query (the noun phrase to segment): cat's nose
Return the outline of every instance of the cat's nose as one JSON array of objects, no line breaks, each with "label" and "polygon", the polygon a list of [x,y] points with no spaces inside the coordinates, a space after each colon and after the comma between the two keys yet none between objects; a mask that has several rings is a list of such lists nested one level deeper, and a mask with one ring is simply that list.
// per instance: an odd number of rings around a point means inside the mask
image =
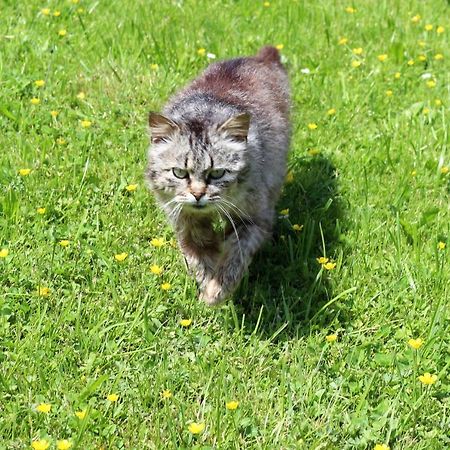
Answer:
[{"label": "cat's nose", "polygon": [[194,196],[197,201],[197,202],[201,200],[200,199],[205,195],[205,192],[192,192],[190,193]]}]

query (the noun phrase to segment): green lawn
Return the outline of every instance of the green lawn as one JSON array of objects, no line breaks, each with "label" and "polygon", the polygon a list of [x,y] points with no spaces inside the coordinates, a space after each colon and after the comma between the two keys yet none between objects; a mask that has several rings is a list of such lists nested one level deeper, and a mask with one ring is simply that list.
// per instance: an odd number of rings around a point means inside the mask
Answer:
[{"label": "green lawn", "polygon": [[[0,449],[62,449],[212,449],[386,449],[444,449],[450,447],[450,207],[450,87],[450,5],[444,0],[341,1],[135,0],[25,1],[3,0],[0,19]],[[169,226],[145,186],[148,110],[158,110],[172,93],[207,66],[213,53],[218,59],[255,53],[264,44],[279,45],[291,78],[293,98],[293,133],[288,180],[278,207],[280,215],[273,238],[258,255],[232,301],[218,309],[209,309],[198,301],[195,283],[188,275]],[[421,338],[424,344],[416,350],[407,343],[410,338]],[[164,268],[160,275],[150,272],[152,264]],[[316,261],[322,255],[330,259],[328,267]],[[232,399],[239,402],[236,410],[225,407]],[[127,253],[122,262],[114,256]],[[179,321],[193,319],[187,327]]]}]

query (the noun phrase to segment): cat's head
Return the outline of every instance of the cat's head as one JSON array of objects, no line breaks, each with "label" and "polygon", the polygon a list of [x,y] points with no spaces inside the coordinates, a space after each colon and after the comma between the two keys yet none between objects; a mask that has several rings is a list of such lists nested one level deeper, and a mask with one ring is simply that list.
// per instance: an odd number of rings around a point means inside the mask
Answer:
[{"label": "cat's head", "polygon": [[202,214],[209,213],[217,208],[226,207],[227,202],[235,202],[236,189],[248,167],[247,162],[247,139],[251,117],[245,113],[230,118],[221,123],[211,123],[197,120],[175,121],[160,114],[150,113],[149,120],[151,139],[151,146],[149,150],[147,176],[151,187],[157,195],[168,207],[169,211],[178,205],[183,211]]}]

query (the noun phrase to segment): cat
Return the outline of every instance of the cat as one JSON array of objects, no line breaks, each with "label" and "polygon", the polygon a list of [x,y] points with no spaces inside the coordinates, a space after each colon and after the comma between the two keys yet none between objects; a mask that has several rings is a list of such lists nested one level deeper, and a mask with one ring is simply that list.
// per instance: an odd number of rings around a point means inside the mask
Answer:
[{"label": "cat", "polygon": [[[195,275],[200,290],[200,299],[209,305],[217,305],[231,295],[241,280],[255,253],[266,238],[270,237],[275,216],[275,206],[285,177],[287,156],[290,138],[290,93],[288,77],[277,48],[266,46],[255,56],[230,59],[211,64],[202,74],[172,98],[164,108],[162,114],[151,112],[149,116],[150,144],[146,174],[149,186],[174,227],[180,248],[190,269]],[[219,219],[224,225],[222,230],[216,225]]]}]

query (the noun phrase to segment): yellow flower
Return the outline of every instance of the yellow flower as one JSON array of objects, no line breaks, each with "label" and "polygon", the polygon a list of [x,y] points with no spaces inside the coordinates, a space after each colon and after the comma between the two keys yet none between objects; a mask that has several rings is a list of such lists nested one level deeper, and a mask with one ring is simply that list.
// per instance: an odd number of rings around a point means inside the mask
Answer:
[{"label": "yellow flower", "polygon": [[440,241],[437,246],[438,249],[440,250],[444,250],[446,247],[446,243],[441,241]]},{"label": "yellow flower", "polygon": [[426,44],[426,42],[421,40],[417,41],[417,43],[419,47],[424,48]]},{"label": "yellow flower", "polygon": [[119,396],[118,395],[114,393],[115,394],[110,394],[107,396],[107,400],[111,402],[116,402],[119,398]]},{"label": "yellow flower", "polygon": [[36,210],[38,214],[42,215],[45,214],[46,210],[46,208],[44,207],[38,207]]},{"label": "yellow flower", "polygon": [[351,66],[354,68],[359,68],[362,64],[362,62],[357,60],[355,60],[351,62]]},{"label": "yellow flower", "polygon": [[439,53],[435,55],[434,58],[436,60],[440,60],[444,59],[444,55],[440,53]]},{"label": "yellow flower", "polygon": [[316,148],[312,148],[307,151],[308,155],[313,156],[320,154],[320,150]]},{"label": "yellow flower", "polygon": [[49,443],[47,440],[43,439],[40,440],[31,442],[31,447],[35,450],[46,450],[48,449],[50,444]]},{"label": "yellow flower", "polygon": [[436,30],[437,33],[440,34],[444,33],[445,29],[443,26],[438,26]]},{"label": "yellow flower", "polygon": [[441,171],[441,174],[445,174],[444,175],[448,173],[450,169],[449,168],[448,166],[443,166],[440,171]]},{"label": "yellow flower", "polygon": [[165,243],[165,242],[163,238],[153,238],[150,242],[152,246],[157,247],[162,247]]},{"label": "yellow flower", "polygon": [[286,176],[285,178],[285,182],[288,183],[292,183],[294,180],[294,175],[292,171],[289,171]]},{"label": "yellow flower", "polygon": [[43,8],[42,10],[41,8],[41,13],[44,15],[48,16],[50,13],[51,12],[49,8]]},{"label": "yellow flower", "polygon": [[9,252],[9,250],[5,248],[4,248],[0,250],[0,258],[6,258],[8,256]]},{"label": "yellow flower", "polygon": [[39,87],[43,87],[45,85],[45,81],[43,80],[36,80],[35,83],[36,86]]},{"label": "yellow flower", "polygon": [[197,50],[197,54],[200,56],[205,56],[206,53],[206,49],[204,48],[200,48]]},{"label": "yellow flower", "polygon": [[432,31],[433,29],[433,25],[431,24],[426,24],[425,26],[425,30],[428,31]]},{"label": "yellow flower", "polygon": [[59,240],[59,245],[63,247],[65,247],[69,246],[70,242],[69,240],[61,240],[60,242]]},{"label": "yellow flower", "polygon": [[424,115],[428,115],[430,113],[430,109],[426,107],[424,109],[423,107],[422,114]]},{"label": "yellow flower", "polygon": [[150,268],[150,270],[153,274],[158,275],[159,275],[163,272],[163,268],[160,266],[156,265],[152,265]]},{"label": "yellow flower", "polygon": [[59,17],[61,14],[62,13],[58,10],[56,10],[55,12],[54,10],[53,16],[55,17]]},{"label": "yellow flower", "polygon": [[62,29],[58,31],[58,35],[62,37],[66,36],[67,32],[65,29]]},{"label": "yellow flower", "polygon": [[226,404],[225,405],[227,410],[235,410],[237,409],[239,405],[239,401],[233,400],[232,401],[226,402]]},{"label": "yellow flower", "polygon": [[440,106],[442,106],[442,100],[438,99],[435,99],[434,104],[435,102],[435,105],[439,107]]},{"label": "yellow flower", "polygon": [[315,123],[310,123],[306,126],[311,130],[314,130],[318,128],[318,125]]},{"label": "yellow flower", "polygon": [[54,118],[56,118],[58,116],[59,112],[55,110],[51,110],[53,111],[50,111],[50,115]]},{"label": "yellow flower", "polygon": [[423,340],[420,338],[414,339],[412,338],[408,340],[408,345],[412,348],[416,350],[420,348],[423,344]]},{"label": "yellow flower", "polygon": [[334,334],[327,335],[325,338],[327,342],[331,343],[337,341],[338,336],[336,335],[338,334],[332,333]]},{"label": "yellow flower", "polygon": [[376,444],[373,450],[390,450],[390,447],[388,445],[384,444]]},{"label": "yellow flower", "polygon": [[57,449],[60,450],[69,450],[72,445],[72,443],[66,439],[62,440],[58,440],[57,443]]},{"label": "yellow flower", "polygon": [[82,410],[80,411],[76,411],[75,413],[76,417],[80,420],[82,420],[86,417],[87,411],[88,410]]},{"label": "yellow flower", "polygon": [[354,8],[350,6],[349,6],[345,8],[345,12],[346,12],[350,14],[356,13],[357,9]]},{"label": "yellow flower", "polygon": [[418,57],[419,61],[424,62],[422,61],[426,61],[427,57],[424,55],[419,55]]},{"label": "yellow flower", "polygon": [[426,84],[429,88],[433,88],[436,87],[436,83],[437,84],[435,80],[428,80],[426,83]]},{"label": "yellow flower", "polygon": [[59,145],[63,145],[67,142],[66,141],[65,139],[60,137],[61,138],[57,138],[56,143]]},{"label": "yellow flower", "polygon": [[205,424],[204,423],[200,423],[192,422],[188,427],[189,432],[193,434],[199,434],[203,432],[205,428]]},{"label": "yellow flower", "polygon": [[432,376],[429,372],[427,372],[417,378],[423,383],[423,384],[428,385],[434,384],[437,380],[437,375],[433,374]]},{"label": "yellow flower", "polygon": [[18,173],[22,176],[27,176],[31,173],[31,169],[27,168],[21,168],[23,169],[19,169]]},{"label": "yellow flower", "polygon": [[295,231],[300,231],[302,230],[304,226],[303,225],[295,224],[293,226],[292,224],[292,229]]},{"label": "yellow flower", "polygon": [[283,216],[288,216],[289,214],[289,208],[285,208],[287,209],[280,210],[280,214]]},{"label": "yellow flower", "polygon": [[336,114],[336,109],[334,108],[330,108],[329,110],[328,108],[327,115],[331,115],[329,116]]},{"label": "yellow flower", "polygon": [[153,71],[154,71],[158,70],[159,66],[158,64],[154,63],[150,65],[150,69]]},{"label": "yellow flower", "polygon": [[336,265],[336,263],[334,262],[328,262],[324,264],[323,263],[323,267],[327,270],[331,270],[335,269]]},{"label": "yellow flower", "polygon": [[74,4],[78,4],[79,2],[79,0],[72,0],[70,1]]},{"label": "yellow flower", "polygon": [[41,100],[39,98],[35,98],[35,97],[31,99],[30,102],[32,105],[36,105],[40,104]]},{"label": "yellow flower", "polygon": [[129,192],[133,192],[137,190],[138,184],[129,184],[131,185],[127,185],[125,189]]},{"label": "yellow flower", "polygon": [[322,256],[323,257],[316,258],[316,259],[318,263],[324,265],[322,264],[326,264],[329,260],[329,258]]},{"label": "yellow flower", "polygon": [[123,253],[118,254],[114,255],[115,260],[119,262],[121,262],[125,260],[128,256],[128,253],[123,252]]},{"label": "yellow flower", "polygon": [[84,8],[78,8],[77,11],[77,13],[81,14],[84,13],[85,9],[84,11]]},{"label": "yellow flower", "polygon": [[383,62],[387,60],[388,59],[388,55],[386,54],[381,54],[377,56],[378,60],[381,62]]},{"label": "yellow flower", "polygon": [[183,319],[181,320],[180,321],[180,325],[184,327],[189,327],[192,323],[192,319]]},{"label": "yellow flower", "polygon": [[80,100],[84,100],[86,96],[86,94],[85,93],[81,91],[81,92],[78,93],[76,97]]},{"label": "yellow flower", "polygon": [[386,90],[385,94],[389,97],[393,95],[393,91],[391,90]]},{"label": "yellow flower", "polygon": [[412,170],[414,171],[411,171],[411,176],[414,177],[417,175],[417,171],[416,170]]},{"label": "yellow flower", "polygon": [[277,44],[275,47],[276,49],[281,51],[284,47],[284,45],[282,44]]},{"label": "yellow flower", "polygon": [[46,413],[46,414],[50,412],[51,408],[51,404],[41,403],[36,408],[37,411],[39,412]]},{"label": "yellow flower", "polygon": [[161,397],[164,399],[168,399],[172,397],[173,395],[171,391],[167,389],[166,389],[161,392]]},{"label": "yellow flower", "polygon": [[348,38],[344,37],[341,37],[338,41],[338,45],[344,45],[348,43]]},{"label": "yellow flower", "polygon": [[49,296],[50,292],[50,289],[47,287],[39,286],[38,289],[38,295],[44,297],[45,297]]},{"label": "yellow flower", "polygon": [[413,23],[417,23],[421,20],[421,16],[418,14],[414,16],[411,19],[411,20]]},{"label": "yellow flower", "polygon": [[165,291],[167,291],[171,288],[171,284],[167,282],[165,284],[164,282],[161,286],[161,289]]},{"label": "yellow flower", "polygon": [[361,55],[363,53],[363,49],[360,47],[358,48],[354,48],[352,49],[352,53],[356,55]]},{"label": "yellow flower", "polygon": [[266,1],[263,3],[264,8],[265,7],[270,7],[270,2]]},{"label": "yellow flower", "polygon": [[87,128],[91,127],[92,123],[91,121],[84,119],[86,120],[82,120],[80,123],[83,128]]},{"label": "yellow flower", "polygon": [[416,62],[412,59],[411,59],[406,63],[410,66],[413,66],[415,63]]},{"label": "yellow flower", "polygon": [[394,75],[395,80],[396,79],[399,79],[401,77],[401,73],[400,72],[396,72]]}]

